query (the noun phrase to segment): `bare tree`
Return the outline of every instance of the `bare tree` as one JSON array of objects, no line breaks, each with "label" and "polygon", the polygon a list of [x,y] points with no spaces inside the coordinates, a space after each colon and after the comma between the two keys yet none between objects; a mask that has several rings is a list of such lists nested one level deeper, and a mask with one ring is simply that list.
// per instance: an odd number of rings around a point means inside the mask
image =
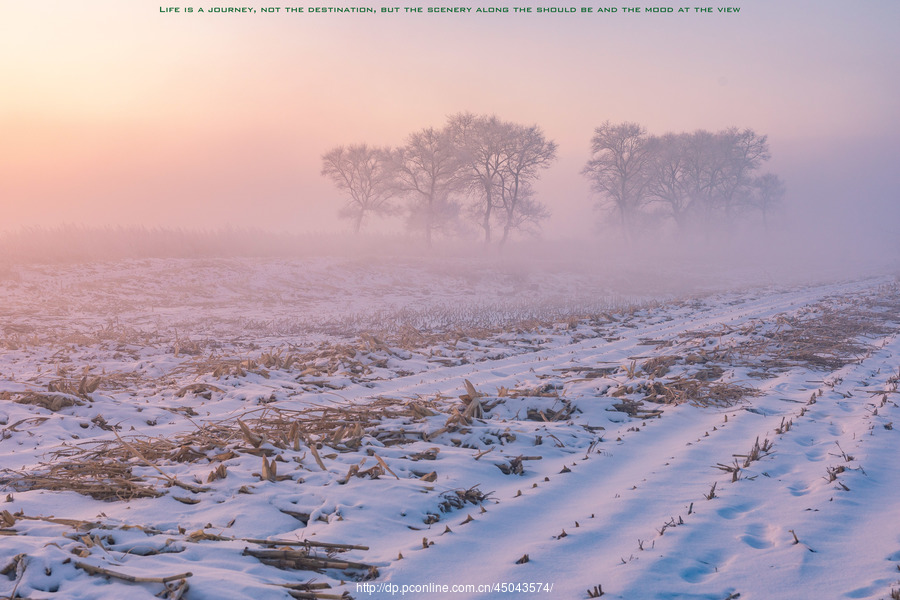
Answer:
[{"label": "bare tree", "polygon": [[652,140],[653,150],[651,157],[649,192],[655,201],[663,205],[678,227],[679,231],[684,232],[688,225],[691,211],[694,203],[694,197],[691,192],[688,174],[688,154],[689,134],[679,134],[669,133]]},{"label": "bare tree", "polygon": [[536,225],[541,220],[549,217],[549,210],[534,198],[532,183],[538,178],[540,169],[547,169],[556,158],[557,146],[555,142],[546,140],[542,131],[536,126],[526,127],[513,125],[507,127],[508,139],[503,151],[504,156],[499,173],[500,181],[500,206],[503,210],[503,234],[499,244],[504,246],[512,230],[523,228],[527,225]]},{"label": "bare tree", "polygon": [[753,181],[753,205],[762,212],[764,228],[768,231],[768,216],[771,211],[778,208],[781,204],[786,192],[786,187],[781,178],[771,173],[767,173],[757,177]]},{"label": "bare tree", "polygon": [[467,113],[460,113],[450,117],[447,126],[453,143],[457,149],[462,163],[466,165],[462,179],[477,198],[473,207],[473,214],[479,219],[484,235],[485,246],[491,243],[493,210],[498,207],[499,199],[497,194],[501,170],[504,166],[507,157],[504,151],[509,137],[510,125],[502,122],[495,116],[485,117]]},{"label": "bare tree", "polygon": [[721,132],[715,133],[704,130],[697,130],[686,135],[683,146],[685,175],[685,189],[691,200],[692,214],[699,221],[708,237],[712,229],[712,224],[716,217],[723,214],[726,203],[724,192],[727,187],[725,181],[729,176],[731,165],[731,148],[729,139]]},{"label": "bare tree", "polygon": [[340,210],[339,217],[353,220],[354,233],[359,233],[365,217],[370,214],[381,215],[389,215],[395,212],[395,208],[391,202],[393,172],[389,153],[386,149],[361,144],[346,146],[339,146],[322,155],[323,165],[321,174],[331,179],[339,189],[348,196],[346,205]]},{"label": "bare tree", "polygon": [[[698,130],[691,132],[647,137],[636,123],[611,126],[607,122],[593,138],[595,158],[584,169],[606,202],[617,206],[620,217],[637,216],[646,206],[662,206],[665,214],[674,220],[679,231],[683,232],[692,224],[700,224],[708,237],[714,229],[713,224],[733,224],[741,211],[778,200],[777,179],[763,182],[754,175],[769,156],[767,137],[756,134],[753,130],[733,128],[717,132]],[[759,185],[766,185],[767,199],[761,199]],[[630,178],[633,192],[628,194]]]},{"label": "bare tree", "polygon": [[540,222],[550,217],[550,212],[544,204],[536,200],[534,190],[529,182],[524,182],[517,189],[516,210],[505,213],[504,234],[500,242],[501,247],[507,239],[509,232],[513,230],[535,235],[539,230]]},{"label": "bare tree", "polygon": [[596,129],[591,141],[592,147],[592,157],[581,172],[590,179],[593,188],[600,196],[599,206],[611,204],[618,214],[624,235],[630,239],[631,218],[645,203],[649,197],[650,165],[652,150],[651,140],[642,126],[636,123],[628,122],[614,125],[607,121]]},{"label": "bare tree", "polygon": [[726,218],[726,222],[732,222],[736,213],[742,208],[750,204],[752,195],[753,173],[759,169],[762,164],[770,158],[767,137],[758,135],[751,129],[738,130],[737,128],[732,128],[717,134],[721,137],[722,151],[726,154],[724,172],[719,181],[719,196]]},{"label": "bare tree", "polygon": [[408,226],[423,230],[426,242],[430,247],[434,232],[446,229],[458,218],[459,206],[451,197],[460,187],[460,157],[452,143],[448,131],[426,128],[409,136],[405,146],[395,150],[391,154],[395,176],[393,186],[400,194],[410,197]]}]

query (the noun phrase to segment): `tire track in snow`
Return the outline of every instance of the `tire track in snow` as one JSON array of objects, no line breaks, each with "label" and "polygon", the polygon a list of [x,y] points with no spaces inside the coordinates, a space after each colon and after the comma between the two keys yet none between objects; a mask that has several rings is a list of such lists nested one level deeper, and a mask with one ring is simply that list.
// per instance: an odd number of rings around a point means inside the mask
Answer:
[{"label": "tire track in snow", "polygon": [[[852,383],[870,379],[873,370],[888,374],[896,372],[900,340],[894,335],[889,346],[857,364],[841,368],[830,376],[843,382],[787,416],[794,426],[778,435],[779,418],[758,435],[773,439],[773,452],[745,470],[740,481],[718,487],[718,505],[713,512],[697,511],[697,517],[665,541],[665,554],[638,568],[613,598],[650,597],[668,598],[695,597],[721,598],[738,591],[735,582],[755,581],[752,592],[766,598],[826,597],[883,598],[893,583],[889,552],[897,545],[897,530],[884,529],[886,515],[877,510],[880,502],[871,496],[900,489],[900,469],[883,461],[893,431],[882,426],[898,414],[893,402],[880,407],[892,416],[882,415],[882,424],[872,427],[873,413],[865,397],[850,403]],[[778,384],[791,383],[798,400],[810,391],[803,389],[807,372],[795,369]],[[880,457],[877,476],[868,476],[864,456]],[[870,579],[868,586],[848,583],[848,571]],[[827,475],[827,465],[846,467],[833,483]],[[819,446],[824,452],[810,457],[808,447]],[[763,404],[773,405],[781,399],[772,394]],[[868,540],[861,553],[858,540]],[[852,479],[848,488],[842,480]]]},{"label": "tire track in snow", "polygon": [[[642,324],[639,317],[615,324],[611,336],[621,336],[622,340],[607,342],[592,338],[504,358],[454,366],[431,366],[415,374],[396,378],[388,382],[376,382],[375,389],[359,385],[349,386],[337,394],[323,393],[353,400],[370,398],[374,393],[388,395],[411,396],[439,393],[454,395],[462,389],[462,379],[468,379],[477,386],[512,386],[520,377],[535,381],[537,375],[558,376],[553,370],[566,366],[582,366],[595,364],[624,365],[632,354],[651,351],[652,347],[639,342],[643,339],[675,340],[684,331],[709,328],[721,324],[736,324],[790,312],[839,292],[849,293],[847,288],[832,284],[766,295],[748,300],[740,296],[736,299],[740,304],[716,304],[704,305],[702,315],[691,314],[691,307],[679,306],[674,310],[682,316],[656,324]],[[639,321],[635,328],[629,327],[632,321]],[[671,313],[669,309],[664,308],[656,312]],[[861,284],[850,289],[863,288],[868,287]]]},{"label": "tire track in snow", "polygon": [[[790,414],[778,399],[769,402],[769,413],[727,411],[731,418],[726,425],[720,412],[684,406],[667,407],[664,419],[651,422],[637,435],[623,434],[623,443],[612,447],[611,455],[577,462],[570,473],[559,475],[514,499],[502,499],[466,529],[454,528],[453,535],[438,540],[437,544],[391,567],[391,580],[413,582],[415,573],[428,572],[434,581],[461,582],[459,575],[468,572],[467,565],[497,564],[496,581],[557,581],[573,594],[593,585],[581,562],[570,557],[586,554],[596,557],[608,585],[625,585],[628,579],[615,570],[637,561],[635,555],[652,556],[654,532],[669,520],[687,519],[686,525],[697,520],[697,515],[711,513],[718,519],[744,522],[760,511],[762,503],[757,500],[717,507],[699,502],[720,473],[710,468],[726,454],[748,450],[760,432],[772,428],[765,415]],[[779,296],[775,303],[770,298],[710,312],[690,322],[691,330],[728,321],[733,324],[791,311],[792,307],[812,304],[835,291],[830,285],[813,291]],[[564,347],[569,352],[546,351],[560,358],[574,356],[580,364],[623,355],[637,347],[634,338],[674,336],[686,330],[687,319],[678,319],[659,325],[633,330],[628,344],[587,347],[584,341]],[[734,560],[735,553],[712,549],[702,557],[685,562],[669,556],[676,566],[662,564],[661,570],[676,570],[684,584],[697,585],[715,577],[719,568]],[[761,550],[775,546],[777,534],[765,521],[749,522],[740,538],[744,547]],[[794,388],[799,397],[808,397],[811,388],[793,371],[774,382]],[[583,497],[596,494],[598,510],[588,515]],[[483,385],[492,380],[470,373],[466,376]],[[531,561],[521,566],[513,562],[524,553]],[[729,593],[725,587],[708,597],[720,598]],[[685,483],[685,474],[696,474],[696,479]],[[538,373],[548,373],[551,365],[544,365]],[[639,540],[645,540],[643,554],[638,548]],[[639,570],[641,580],[653,575]],[[567,501],[577,499],[574,509]],[[693,513],[686,514],[693,502]]]}]

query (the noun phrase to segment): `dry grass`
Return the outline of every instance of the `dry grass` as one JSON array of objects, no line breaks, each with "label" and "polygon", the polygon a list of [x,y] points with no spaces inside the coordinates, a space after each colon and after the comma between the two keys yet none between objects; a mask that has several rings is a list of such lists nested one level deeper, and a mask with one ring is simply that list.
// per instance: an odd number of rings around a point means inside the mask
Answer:
[{"label": "dry grass", "polygon": [[52,464],[40,472],[7,472],[0,480],[0,485],[9,485],[17,490],[38,489],[54,491],[73,491],[99,500],[110,501],[126,501],[138,498],[157,497],[163,495],[155,486],[132,472],[132,465],[115,460],[87,461],[78,459]]},{"label": "dry grass", "polygon": [[[20,489],[70,490],[109,500],[160,495],[155,484],[133,473],[134,464],[147,466],[158,472],[164,485],[190,485],[170,479],[164,468],[167,464],[190,462],[221,462],[239,454],[254,454],[269,458],[282,451],[307,452],[321,471],[327,470],[318,450],[324,445],[339,453],[359,451],[364,436],[371,435],[387,446],[429,439],[470,425],[494,405],[469,384],[461,406],[446,398],[424,399],[375,398],[367,403],[314,406],[296,410],[264,406],[226,420],[205,422],[193,431],[172,437],[133,437],[126,440],[109,440],[62,447],[43,468],[27,473],[7,474],[2,481]],[[691,403],[700,406],[731,406],[757,393],[754,388],[723,380],[723,364],[742,364],[765,368],[801,365],[810,368],[830,368],[845,364],[867,350],[859,338],[886,333],[889,321],[900,303],[874,298],[859,306],[834,299],[805,309],[798,316],[778,318],[775,323],[752,322],[738,332],[726,329],[687,333],[682,352],[664,354],[625,366],[625,375],[633,379],[642,371],[648,378],[617,389],[612,395],[620,398],[612,407],[636,418],[661,417],[661,410],[645,408],[644,402],[659,404]],[[252,372],[266,378],[272,369],[300,373],[295,379],[307,390],[335,387],[329,380],[336,376],[366,376],[399,352],[409,352],[413,345],[466,341],[471,330],[432,335],[404,325],[396,339],[368,332],[346,342],[326,342],[309,351],[294,347],[264,350],[250,358],[228,358],[212,352],[205,356],[205,345],[178,339],[171,350],[194,358],[180,367],[182,371],[221,377],[244,376]],[[45,392],[6,393],[5,398],[55,412],[89,400],[97,389],[127,388],[131,383],[124,374],[95,375],[89,366],[74,376],[75,367],[60,366]],[[523,396],[560,398],[559,409],[529,410],[524,418],[544,423],[570,419],[575,409],[552,384],[528,389],[499,390],[497,400]],[[383,426],[386,420],[419,422],[439,414],[448,415],[444,426],[431,432]],[[191,395],[207,398],[225,391],[210,383],[193,383],[179,387],[175,397]],[[615,367],[579,367],[578,374],[587,378],[609,377],[622,370]],[[391,472],[385,464],[349,472],[346,476],[379,476]],[[720,337],[738,333],[732,346],[709,346],[708,337]],[[100,333],[108,338],[120,331],[131,341],[140,341],[133,331],[109,327]],[[276,463],[263,464],[263,479],[278,480]],[[213,469],[207,478],[210,482],[228,475],[226,470]],[[520,464],[503,465],[512,473],[522,472]],[[779,428],[782,433],[791,427],[788,421]]]},{"label": "dry grass", "polygon": [[[755,320],[737,330],[724,327],[718,330],[694,331],[684,334],[682,343],[689,349],[698,349],[714,359],[736,365],[760,368],[765,370],[798,367],[827,371],[836,370],[859,359],[874,349],[863,340],[885,335],[895,330],[900,307],[900,287],[894,286],[867,298],[830,298],[816,304],[805,307],[793,315],[779,315],[770,320]],[[710,338],[715,341],[715,346],[708,352]]]},{"label": "dry grass", "polygon": [[[124,500],[162,495],[159,486],[178,486],[195,493],[205,491],[202,487],[179,480],[169,474],[173,465],[180,463],[208,464],[213,468],[206,481],[214,481],[228,476],[223,463],[231,458],[248,454],[262,457],[263,465],[259,478],[276,481],[292,477],[278,475],[275,458],[287,452],[299,461],[305,456],[322,471],[328,470],[319,451],[326,447],[328,452],[349,453],[361,451],[363,437],[372,436],[385,446],[408,443],[428,437],[424,432],[383,427],[385,419],[415,422],[440,414],[447,415],[446,424],[430,434],[452,433],[469,424],[476,415],[465,416],[471,406],[481,406],[476,400],[460,413],[460,403],[447,398],[425,399],[377,398],[367,403],[312,406],[296,410],[265,406],[247,411],[236,417],[203,423],[194,430],[173,436],[139,436],[121,437],[114,430],[115,439],[94,440],[64,445],[51,452],[48,462],[27,472],[6,471],[0,482],[19,490],[38,489],[73,491],[103,500]],[[384,460],[370,448],[368,454],[377,464],[366,469],[353,464],[343,481],[353,477],[397,476]],[[434,459],[439,448],[409,456],[410,460]],[[138,476],[132,469],[143,466],[151,470],[150,475]]]},{"label": "dry grass", "polygon": [[735,383],[710,381],[704,377],[691,377],[679,376],[664,382],[655,382],[649,386],[645,399],[652,402],[678,404],[687,402],[702,407],[725,407],[734,405],[746,398],[754,396],[758,393],[754,388]]}]

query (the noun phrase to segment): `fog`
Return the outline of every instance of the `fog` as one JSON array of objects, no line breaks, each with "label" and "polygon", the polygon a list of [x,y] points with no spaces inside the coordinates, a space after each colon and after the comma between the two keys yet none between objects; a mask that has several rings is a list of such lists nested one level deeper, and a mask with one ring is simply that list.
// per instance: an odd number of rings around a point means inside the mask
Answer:
[{"label": "fog", "polygon": [[[552,260],[602,272],[608,268],[653,276],[690,265],[700,273],[755,273],[754,277],[842,273],[848,276],[895,268],[898,255],[900,122],[896,112],[900,52],[890,27],[900,11],[896,2],[878,0],[850,18],[845,7],[814,2],[755,1],[734,15],[497,16],[397,15],[311,16],[158,14],[151,8],[92,0],[77,5],[60,1],[13,7],[0,32],[0,73],[10,85],[0,102],[1,265],[156,256],[303,256],[359,253],[387,261],[404,256],[470,256],[511,266]],[[466,110],[540,128],[559,148],[556,161],[534,182],[535,197],[550,211],[537,236],[517,236],[504,249],[481,247],[474,224],[467,234],[426,246],[399,218],[367,218],[360,238],[338,214],[346,197],[322,174],[322,155],[334,146],[359,143],[397,147],[414,131],[443,125],[448,116]],[[594,128],[606,121],[642,123],[652,135],[745,127],[767,137],[772,157],[764,167],[785,181],[787,195],[766,229],[752,216],[728,227],[677,235],[669,228],[645,228],[629,240],[595,205],[598,198],[583,174]]]}]

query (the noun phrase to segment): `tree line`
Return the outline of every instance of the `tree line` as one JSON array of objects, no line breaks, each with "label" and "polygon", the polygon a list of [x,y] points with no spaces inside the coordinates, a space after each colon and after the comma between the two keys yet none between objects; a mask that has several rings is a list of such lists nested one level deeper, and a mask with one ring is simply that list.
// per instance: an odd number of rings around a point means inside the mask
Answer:
[{"label": "tree line", "polygon": [[649,215],[651,220],[670,219],[682,234],[696,225],[708,230],[715,225],[732,225],[749,211],[759,210],[766,228],[770,214],[781,202],[787,189],[780,177],[771,173],[760,173],[761,166],[770,158],[767,136],[758,134],[752,130],[732,128],[717,132],[702,130],[686,133],[669,133],[659,136],[651,135],[639,124],[630,122],[613,124],[608,121],[595,129],[591,142],[591,157],[582,171],[598,195],[598,208],[612,209],[626,236],[633,236],[636,228]]},{"label": "tree line", "polygon": [[[343,192],[346,202],[339,215],[350,220],[358,233],[368,216],[403,216],[409,230],[421,233],[429,246],[436,235],[454,236],[475,225],[486,244],[504,245],[513,232],[533,232],[550,214],[547,206],[535,197],[534,184],[557,157],[557,146],[537,125],[525,126],[490,116],[460,113],[450,116],[442,129],[429,127],[410,134],[402,146],[394,148],[361,144],[335,147],[322,156],[322,172]],[[639,123],[606,123],[595,129],[591,142],[591,156],[582,171],[597,195],[596,208],[611,211],[628,239],[648,223],[672,222],[681,233],[694,226],[732,223],[749,210],[760,210],[764,223],[783,198],[786,186],[776,174],[758,172],[770,157],[767,138],[749,129],[649,135]]]},{"label": "tree line", "polygon": [[[473,221],[481,230],[485,243],[491,243],[499,229],[499,245],[504,244],[513,231],[524,231],[535,227],[550,214],[545,205],[534,199],[533,185],[542,170],[548,167],[556,158],[557,145],[546,138],[540,128],[503,121],[496,117],[460,113],[450,117],[442,129],[429,127],[410,134],[403,146],[397,148],[377,147],[364,144],[337,147],[324,154],[322,174],[330,178],[345,195],[347,202],[339,216],[352,220],[356,233],[369,215],[389,216],[403,214],[410,230],[421,232],[429,246],[435,234],[451,235],[462,232],[467,221]],[[403,208],[397,203],[404,198],[407,202]]]}]

